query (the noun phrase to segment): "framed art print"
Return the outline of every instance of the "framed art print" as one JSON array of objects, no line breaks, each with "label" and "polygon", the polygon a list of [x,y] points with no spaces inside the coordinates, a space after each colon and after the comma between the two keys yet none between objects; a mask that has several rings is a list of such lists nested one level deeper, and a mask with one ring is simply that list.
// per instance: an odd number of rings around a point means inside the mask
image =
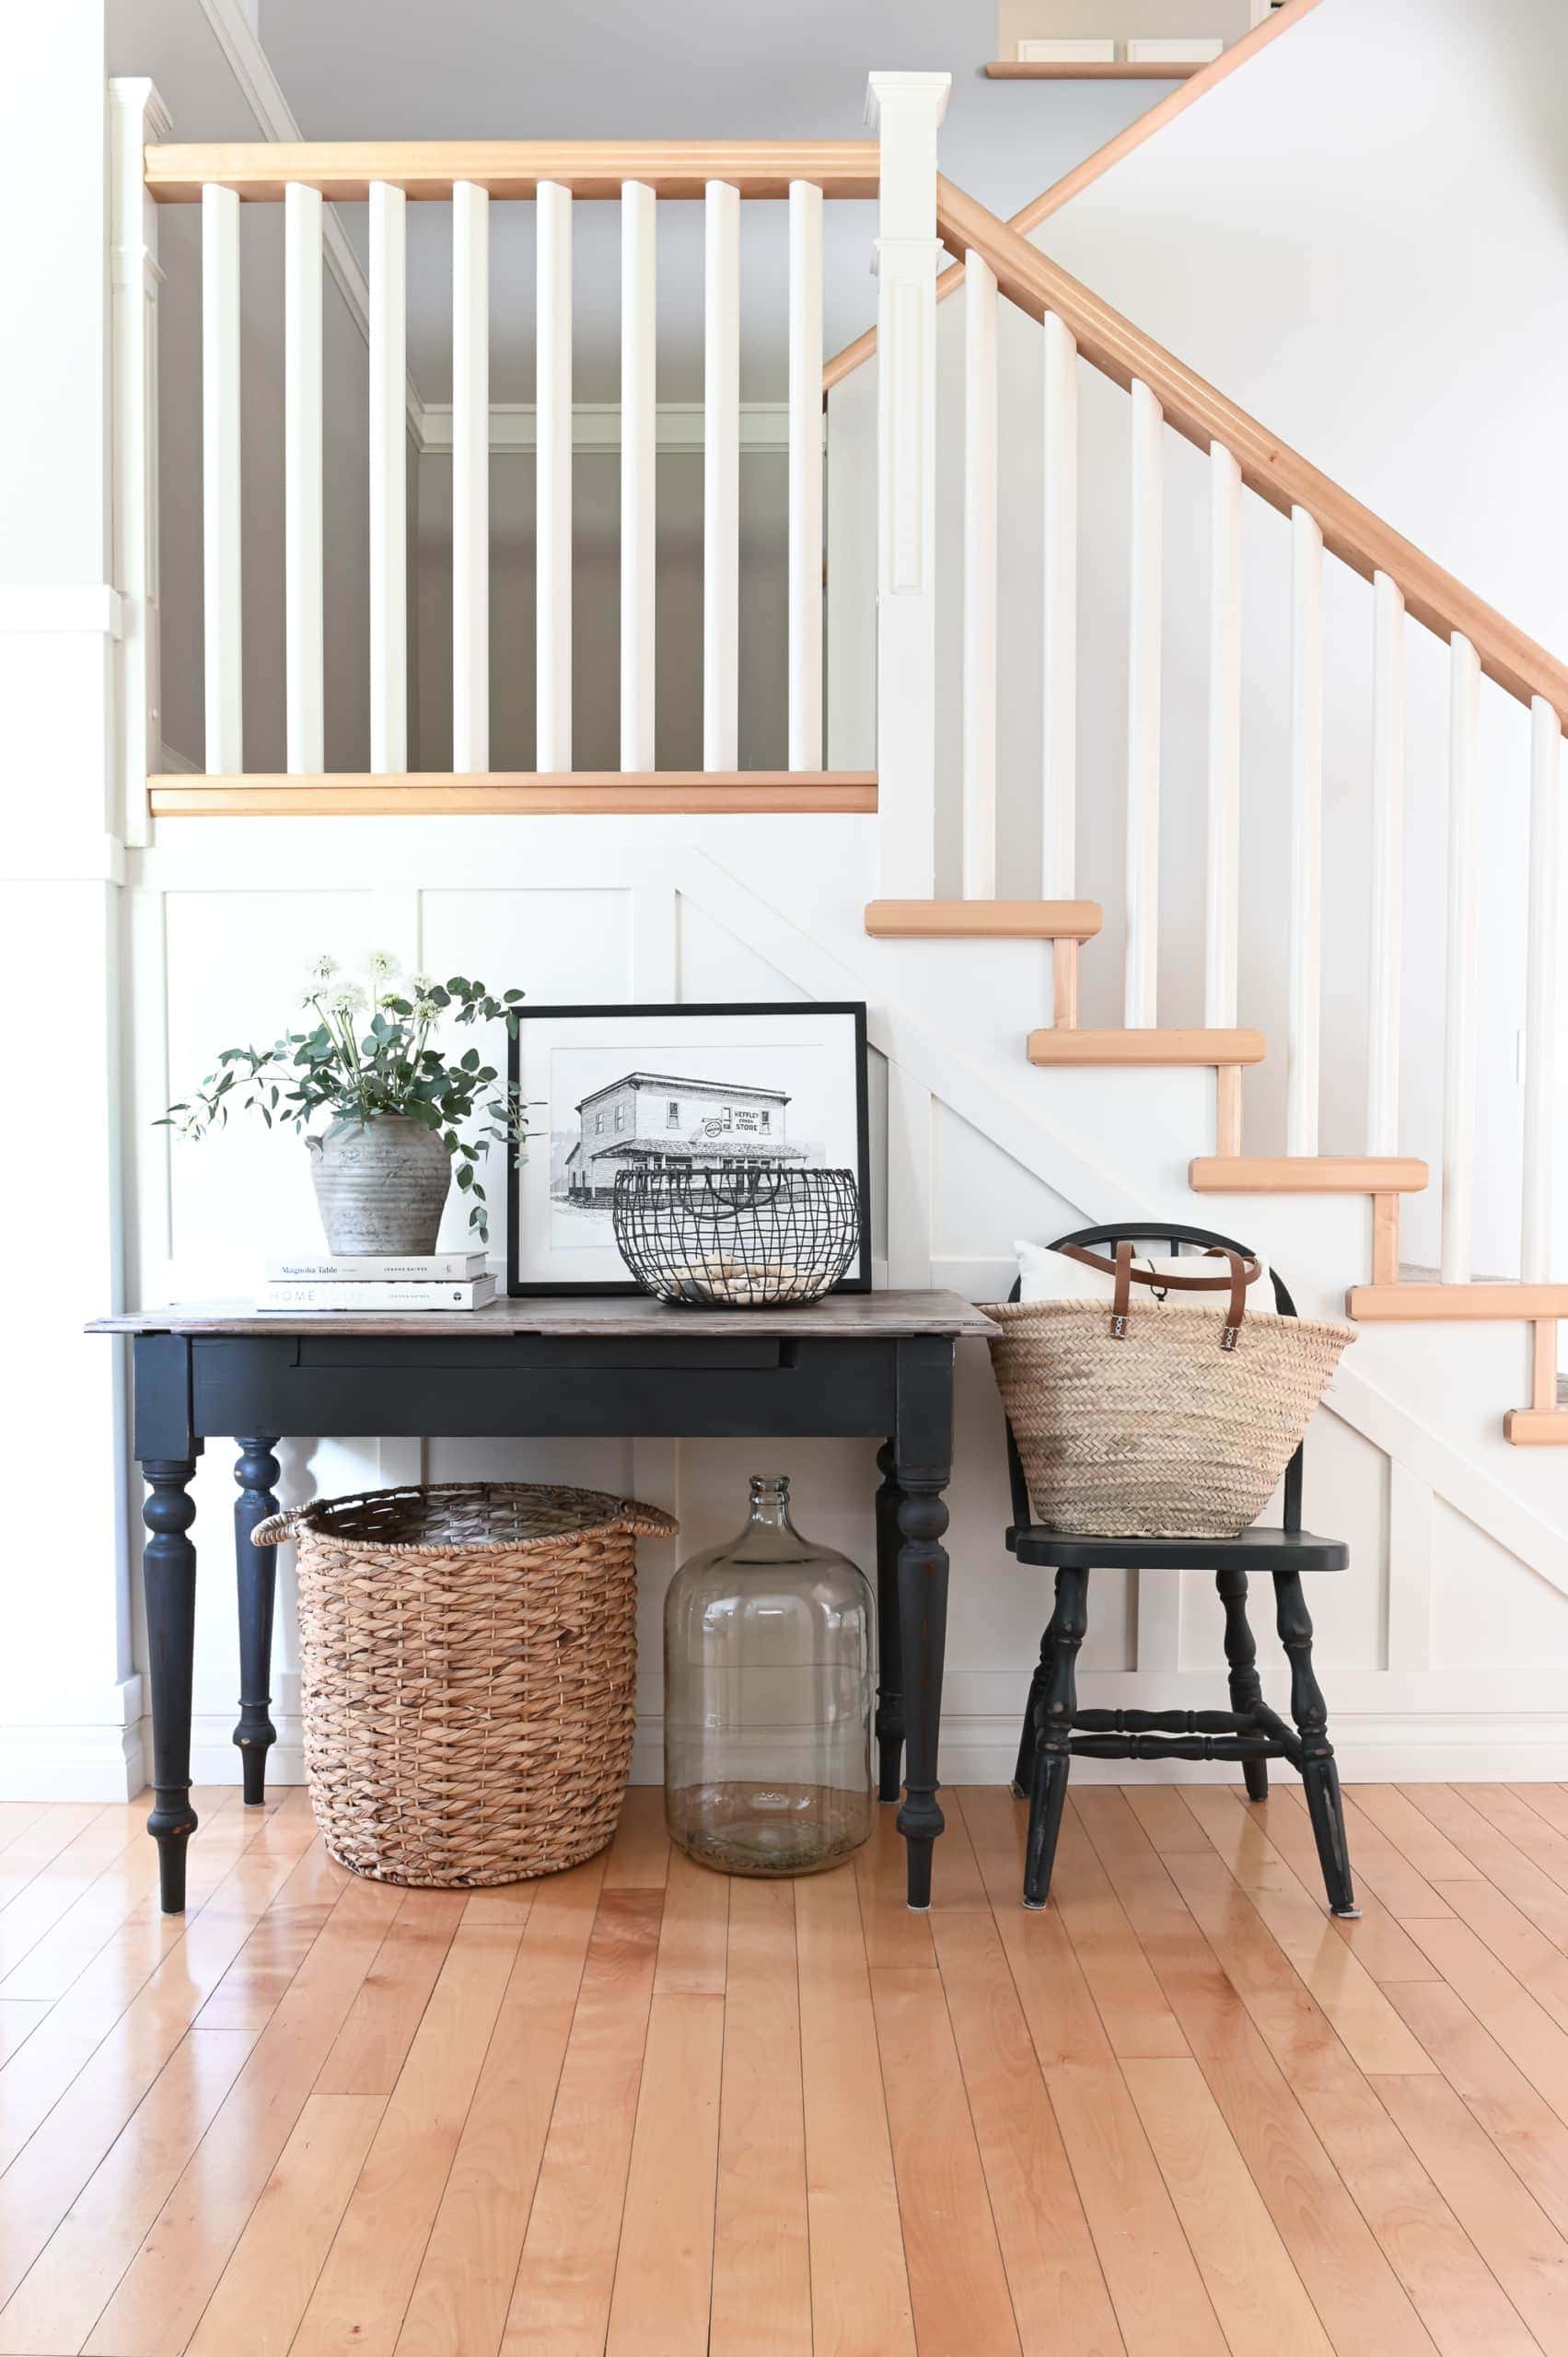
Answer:
[{"label": "framed art print", "polygon": [[616,1246],[611,1213],[615,1178],[621,1170],[653,1167],[695,1169],[748,1163],[852,1171],[860,1206],[860,1248],[838,1291],[866,1291],[871,1282],[865,1025],[864,1003],[524,1007],[509,1053],[509,1079],[529,1108],[529,1143],[509,1160],[508,1293],[514,1296],[640,1292]]}]

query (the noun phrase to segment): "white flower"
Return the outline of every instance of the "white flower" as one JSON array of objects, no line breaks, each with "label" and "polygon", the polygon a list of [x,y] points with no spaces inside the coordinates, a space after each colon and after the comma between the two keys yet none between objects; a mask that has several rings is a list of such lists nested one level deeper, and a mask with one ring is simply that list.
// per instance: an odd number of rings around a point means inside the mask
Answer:
[{"label": "white flower", "polygon": [[417,973],[409,977],[409,986],[412,994],[419,999],[428,999],[436,986],[434,977],[422,973]]},{"label": "white flower", "polygon": [[331,979],[339,971],[338,961],[329,955],[322,954],[314,960],[309,970],[312,981],[319,988]]},{"label": "white flower", "polygon": [[373,981],[386,981],[399,974],[400,969],[398,960],[384,951],[377,950],[370,952],[367,962],[369,974]]},{"label": "white flower", "polygon": [[341,1016],[346,1016],[363,1012],[367,1004],[366,993],[358,984],[344,986],[334,993],[330,1003],[331,1012]]}]

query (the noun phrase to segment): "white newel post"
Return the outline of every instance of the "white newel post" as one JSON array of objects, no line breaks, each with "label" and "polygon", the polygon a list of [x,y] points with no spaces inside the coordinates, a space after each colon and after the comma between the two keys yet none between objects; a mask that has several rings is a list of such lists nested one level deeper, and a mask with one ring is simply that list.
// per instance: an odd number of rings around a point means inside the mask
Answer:
[{"label": "white newel post", "polygon": [[37,1499],[38,1548],[13,1558],[0,1644],[0,1796],[121,1800],[142,1786],[142,1682],[134,1666],[124,1351],[81,1330],[87,1318],[118,1305],[122,1279],[121,1061],[125,842],[143,831],[148,749],[157,745],[155,505],[148,435],[157,397],[152,335],[157,273],[141,190],[140,145],[168,127],[157,94],[145,80],[106,87],[104,0],[59,0],[7,20],[6,74],[0,77],[0,236],[11,317],[27,322],[26,365],[0,372],[0,447],[27,459],[0,470],[0,708],[6,714],[7,818],[0,860],[0,924],[16,996],[14,1122],[0,1166],[0,1229],[7,1252],[7,1317],[15,1360],[0,1434],[0,1473],[11,1497]]},{"label": "white newel post", "polygon": [[874,73],[869,78],[866,118],[880,138],[880,204],[874,263],[877,276],[878,467],[877,765],[879,778],[878,889],[886,898],[929,899],[935,893],[935,282],[939,247],[935,230],[936,132],[947,110],[950,75]]}]

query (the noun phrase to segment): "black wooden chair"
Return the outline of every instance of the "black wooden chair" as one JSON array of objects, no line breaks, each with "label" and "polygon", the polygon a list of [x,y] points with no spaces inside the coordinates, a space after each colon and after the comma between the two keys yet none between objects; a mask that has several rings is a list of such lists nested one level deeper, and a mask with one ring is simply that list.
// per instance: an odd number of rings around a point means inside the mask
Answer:
[{"label": "black wooden chair", "polygon": [[[1005,1543],[1019,1562],[1055,1569],[1055,1603],[1032,1679],[1013,1789],[1030,1803],[1024,1885],[1024,1906],[1040,1909],[1046,1903],[1074,1755],[1119,1759],[1238,1760],[1249,1800],[1267,1798],[1267,1760],[1283,1758],[1302,1778],[1330,1910],[1337,1917],[1356,1917],[1338,1774],[1327,1730],[1327,1707],[1311,1666],[1312,1627],[1301,1586],[1301,1573],[1345,1569],[1349,1547],[1301,1529],[1303,1449],[1298,1446],[1285,1474],[1283,1527],[1251,1527],[1236,1539],[1074,1537],[1033,1523],[1024,1472],[1010,1423],[1007,1441],[1014,1517]],[[1153,1572],[1213,1568],[1225,1612],[1230,1711],[1079,1710],[1074,1665],[1086,1631],[1088,1574],[1102,1567]],[[1273,1575],[1278,1634],[1290,1661],[1292,1728],[1264,1703],[1247,1610],[1249,1577],[1256,1572]],[[1207,1231],[1153,1224],[1082,1229],[1058,1240],[1061,1245],[1114,1247],[1119,1240],[1248,1251],[1232,1239]],[[1272,1271],[1276,1310],[1293,1318],[1296,1308],[1281,1277]]]}]

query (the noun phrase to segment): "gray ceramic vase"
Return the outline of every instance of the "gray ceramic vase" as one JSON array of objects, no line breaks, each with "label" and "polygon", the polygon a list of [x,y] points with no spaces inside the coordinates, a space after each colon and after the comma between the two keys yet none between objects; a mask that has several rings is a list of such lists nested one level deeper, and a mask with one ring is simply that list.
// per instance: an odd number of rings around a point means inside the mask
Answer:
[{"label": "gray ceramic vase", "polygon": [[451,1177],[450,1156],[437,1133],[406,1116],[382,1115],[335,1121],[323,1133],[308,1135],[315,1195],[331,1252],[343,1255],[409,1255],[434,1253]]}]

